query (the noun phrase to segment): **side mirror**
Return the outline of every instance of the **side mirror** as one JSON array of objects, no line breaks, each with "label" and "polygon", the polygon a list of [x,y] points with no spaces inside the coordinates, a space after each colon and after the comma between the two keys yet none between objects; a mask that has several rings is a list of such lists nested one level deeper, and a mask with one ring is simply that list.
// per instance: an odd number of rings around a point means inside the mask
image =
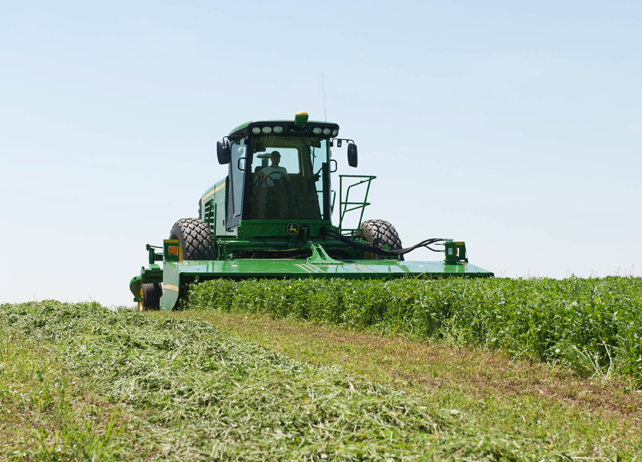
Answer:
[{"label": "side mirror", "polygon": [[217,142],[217,155],[219,164],[223,165],[230,163],[231,159],[231,153],[229,143],[227,139],[224,139]]},{"label": "side mirror", "polygon": [[355,169],[358,165],[358,156],[357,145],[353,143],[349,143],[347,147],[348,149],[347,151],[348,163],[350,167],[355,167]]}]

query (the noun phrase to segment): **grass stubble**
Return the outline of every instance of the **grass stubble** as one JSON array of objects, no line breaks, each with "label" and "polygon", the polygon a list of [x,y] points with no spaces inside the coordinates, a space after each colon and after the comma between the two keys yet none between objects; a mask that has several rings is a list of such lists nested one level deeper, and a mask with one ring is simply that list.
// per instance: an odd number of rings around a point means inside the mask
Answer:
[{"label": "grass stubble", "polygon": [[539,441],[550,449],[570,450],[578,456],[591,457],[601,460],[612,460],[618,456],[635,460],[637,454],[642,454],[642,395],[626,380],[616,377],[597,376],[584,378],[563,367],[522,359],[514,359],[501,352],[378,334],[286,318],[277,318],[255,313],[230,313],[213,310],[154,313],[153,317],[173,317],[211,322],[224,331],[298,360],[320,365],[340,364],[346,371],[413,395],[429,408],[449,409],[465,418],[467,425],[493,428],[505,433]]},{"label": "grass stubble", "polygon": [[354,280],[326,279],[278,280],[268,279],[244,281],[217,279],[194,285],[190,291],[190,309],[217,310],[228,312],[263,313],[282,318],[290,318],[371,331],[387,335],[403,335],[411,338],[435,340],[502,351],[514,358],[523,357],[539,361],[559,364],[583,376],[616,374],[628,378],[636,385],[642,385],[642,278],[629,277],[581,278],[572,277],[564,280],[491,278],[487,279],[451,278],[427,280],[412,278],[389,280]]},{"label": "grass stubble", "polygon": [[[384,284],[290,281],[208,282],[192,289],[188,311],[145,315],[127,311],[113,312],[94,304],[66,304],[52,301],[0,306],[0,329],[3,336],[0,387],[1,407],[0,452],[5,458],[29,460],[502,460],[637,459],[640,452],[639,409],[639,358],[640,281],[635,278],[591,280],[587,283],[575,278],[566,283],[499,280],[470,282],[409,280]],[[546,367],[532,361],[549,361],[557,366]]]}]

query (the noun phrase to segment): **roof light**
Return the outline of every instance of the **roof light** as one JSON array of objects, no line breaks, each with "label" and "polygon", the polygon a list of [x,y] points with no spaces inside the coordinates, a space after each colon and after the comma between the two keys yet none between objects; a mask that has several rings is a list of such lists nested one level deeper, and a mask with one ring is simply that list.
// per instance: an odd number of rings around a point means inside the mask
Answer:
[{"label": "roof light", "polygon": [[338,130],[336,129],[332,132],[332,136],[335,137],[338,135]]},{"label": "roof light", "polygon": [[274,133],[275,133],[279,134],[283,132],[283,127],[281,126],[275,126],[273,129]]},{"label": "roof light", "polygon": [[331,131],[329,128],[325,128],[323,131],[323,134],[327,136],[328,135],[330,135]]},{"label": "roof light", "polygon": [[302,111],[295,114],[295,125],[299,126],[304,125],[307,123],[309,115],[306,112]]},{"label": "roof light", "polygon": [[258,127],[253,127],[252,129],[252,133],[255,134],[259,134],[261,131],[262,130]]},{"label": "roof light", "polygon": [[272,128],[268,126],[266,126],[262,128],[263,133],[268,134],[272,132]]},{"label": "roof light", "polygon": [[317,135],[322,133],[322,129],[319,127],[314,127],[312,131],[313,131],[313,133]]}]

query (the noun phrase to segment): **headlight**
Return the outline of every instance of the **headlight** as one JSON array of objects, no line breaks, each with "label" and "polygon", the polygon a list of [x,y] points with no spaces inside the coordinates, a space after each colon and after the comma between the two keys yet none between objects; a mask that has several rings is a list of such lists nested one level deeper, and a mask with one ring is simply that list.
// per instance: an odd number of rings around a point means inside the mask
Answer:
[{"label": "headlight", "polygon": [[332,133],[332,136],[335,137],[338,135],[338,130],[335,129]]},{"label": "headlight", "polygon": [[275,126],[273,130],[275,134],[276,133],[279,134],[283,132],[283,127],[279,126]]},{"label": "headlight", "polygon": [[329,128],[325,128],[323,131],[323,134],[327,136],[328,135],[330,135],[331,131]]},{"label": "headlight", "polygon": [[322,133],[322,129],[319,127],[314,127],[313,129],[313,133],[317,135],[321,134]]},{"label": "headlight", "polygon": [[259,127],[254,127],[252,130],[252,133],[254,134],[258,134],[262,131],[261,130]]},{"label": "headlight", "polygon": [[272,132],[272,128],[268,126],[262,128],[263,133],[268,134]]}]

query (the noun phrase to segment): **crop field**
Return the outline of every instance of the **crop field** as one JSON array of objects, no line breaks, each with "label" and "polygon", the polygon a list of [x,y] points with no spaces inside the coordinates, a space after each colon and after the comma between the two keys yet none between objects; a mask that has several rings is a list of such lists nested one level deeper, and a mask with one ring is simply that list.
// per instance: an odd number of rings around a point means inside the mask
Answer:
[{"label": "crop field", "polygon": [[402,280],[376,284],[368,281],[211,281],[193,287],[182,311],[139,313],[129,309],[109,310],[95,303],[76,304],[47,301],[0,306],[0,457],[9,460],[592,460],[638,460],[642,451],[640,379],[642,284],[639,278],[571,279],[563,280]]},{"label": "crop field", "polygon": [[422,339],[448,340],[458,345],[468,345],[501,350],[514,357],[526,357],[540,361],[562,363],[581,375],[610,374],[616,371],[639,384],[642,380],[642,278],[624,277],[590,279],[572,278],[563,280],[543,279],[446,279],[427,281],[419,279],[405,279],[388,281],[302,280],[279,281],[273,280],[246,281],[214,280],[193,286],[190,299],[192,309],[213,309],[231,312],[252,312],[371,330],[384,334],[399,334]]}]

